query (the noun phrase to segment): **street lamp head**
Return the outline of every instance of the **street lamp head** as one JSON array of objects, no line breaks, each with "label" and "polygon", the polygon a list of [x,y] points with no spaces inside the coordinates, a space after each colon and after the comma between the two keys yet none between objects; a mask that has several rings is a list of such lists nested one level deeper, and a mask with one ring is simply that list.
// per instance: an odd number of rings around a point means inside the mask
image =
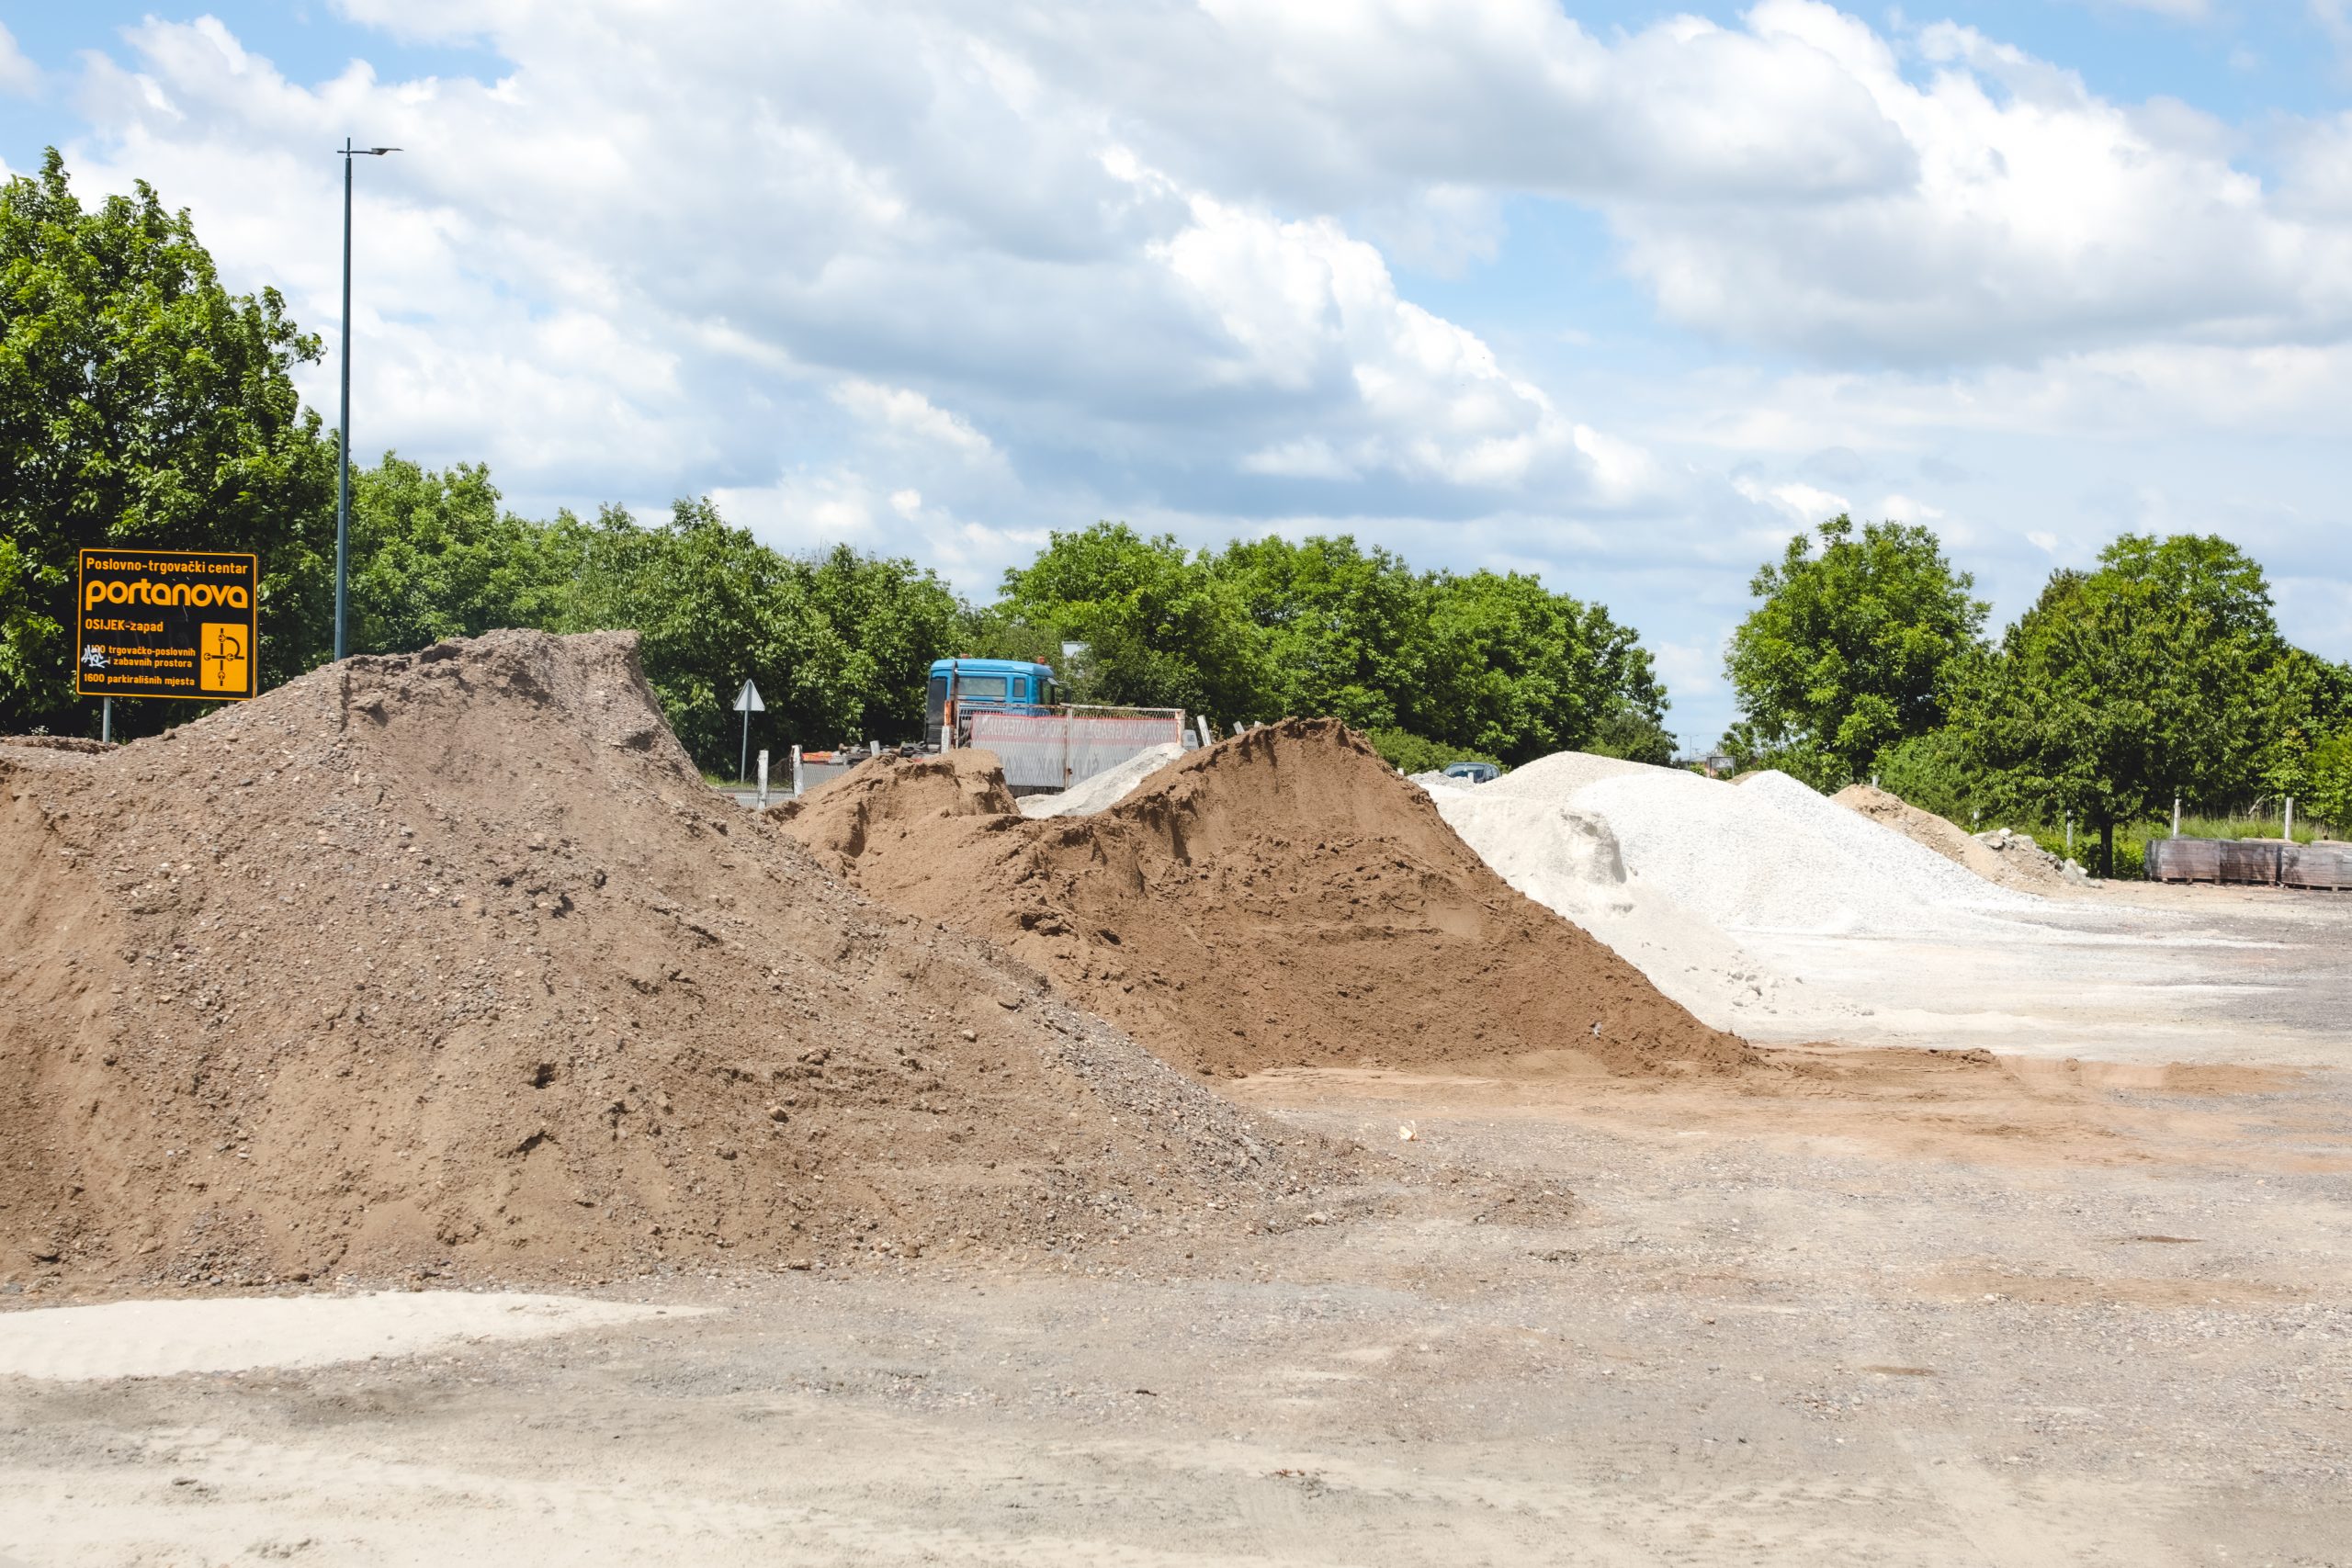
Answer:
[{"label": "street lamp head", "polygon": [[367,150],[371,155],[381,155],[403,150],[398,147],[373,147]]},{"label": "street lamp head", "polygon": [[347,158],[362,155],[369,155],[379,156],[404,150],[395,146],[379,146],[365,148],[353,147],[347,143],[345,148],[337,150],[338,153]]}]

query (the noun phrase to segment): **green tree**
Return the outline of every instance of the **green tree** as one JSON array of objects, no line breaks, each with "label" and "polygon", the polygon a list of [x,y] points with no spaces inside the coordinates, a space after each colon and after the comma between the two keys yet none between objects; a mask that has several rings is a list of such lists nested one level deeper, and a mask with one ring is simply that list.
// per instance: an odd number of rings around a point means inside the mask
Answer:
[{"label": "green tree", "polygon": [[1604,607],[1551,592],[1531,574],[1480,571],[1464,575],[1440,574],[1430,582],[1420,673],[1403,705],[1409,724],[1424,733],[1501,757],[1515,765],[1561,749],[1595,749],[1641,761],[1669,761],[1674,742],[1662,727],[1667,697],[1636,632],[1613,621]]},{"label": "green tree", "polygon": [[555,606],[547,622],[558,630],[637,629],[646,672],[682,742],[703,768],[732,773],[740,762],[742,725],[732,705],[744,679],[755,681],[768,710],[750,726],[753,748],[919,739],[923,717],[923,686],[930,661],[953,650],[967,615],[936,576],[903,559],[866,557],[844,546],[810,558],[790,558],[728,523],[707,499],[676,502],[667,521],[648,528],[618,506],[605,508],[592,524],[566,513],[541,531],[532,591]]},{"label": "green tree", "polygon": [[1232,543],[1215,559],[1214,575],[1237,590],[1258,637],[1271,688],[1268,694],[1273,713],[1335,716],[1362,730],[1396,727],[1403,712],[1415,708],[1430,653],[1427,639],[1429,584],[1397,558],[1382,548],[1363,549],[1351,536],[1290,541],[1277,536]]},{"label": "green tree", "polygon": [[1618,754],[1665,761],[1673,746],[1662,725],[1667,698],[1635,632],[1612,621],[1605,608],[1551,592],[1528,574],[1417,572],[1393,553],[1342,536],[1236,541],[1214,557],[1186,551],[1171,537],[1142,538],[1123,525],[1101,524],[1080,534],[1057,534],[1031,567],[1007,574],[1005,600],[992,612],[1000,633],[1015,626],[1087,643],[1087,658],[1076,670],[1078,691],[1096,700],[1185,706],[1227,720],[1267,720],[1287,714],[1336,716],[1368,732],[1393,730],[1460,756],[1500,757],[1515,763],[1559,749],[1600,744]]},{"label": "green tree", "polygon": [[2352,835],[2352,724],[2324,738],[2312,748],[2307,765],[2304,802],[2310,819],[2328,825],[2337,836]]},{"label": "green tree", "polygon": [[1972,829],[1982,807],[1978,784],[1958,730],[1950,726],[1906,739],[1881,751],[1872,765],[1880,786],[1911,805]]},{"label": "green tree", "polygon": [[2258,713],[2251,783],[2267,795],[2301,797],[2309,795],[2313,780],[2312,765],[2317,748],[2337,729],[2352,722],[2352,667],[2330,663],[2304,650],[2281,644],[2259,673],[2256,699]]},{"label": "green tree", "polygon": [[572,586],[548,528],[505,513],[485,466],[461,464],[435,473],[388,452],[378,466],[354,473],[349,615],[352,650],[361,652],[408,651],[453,637],[476,636],[495,626],[550,627],[562,623]]},{"label": "green tree", "polygon": [[1842,514],[1818,526],[1819,551],[1805,533],[1792,537],[1781,561],[1765,565],[1751,581],[1750,592],[1761,601],[1736,629],[1724,660],[1741,716],[1724,748],[1748,764],[1785,753],[1796,765],[1829,775],[1807,781],[1834,787],[1869,773],[1871,761],[1886,747],[1933,729],[1943,721],[1943,687],[1953,660],[1976,646],[1988,606],[1971,596],[1973,576],[1952,570],[1932,531],[1893,522],[1866,524],[1858,536],[1850,518]]},{"label": "green tree", "polygon": [[2272,620],[2267,586],[2256,563],[2217,536],[2125,536],[2102,552],[2098,570],[2056,572],[2035,605],[2005,635],[1997,656],[1974,660],[1955,683],[1954,728],[1990,807],[2028,817],[2072,810],[2099,832],[2102,874],[2112,874],[2114,826],[2155,814],[2177,794],[2197,800],[2216,800],[2247,783],[2260,742],[2265,674],[2284,650]]},{"label": "green tree", "polygon": [[753,722],[754,744],[826,745],[857,739],[864,695],[852,689],[849,649],[810,603],[804,579],[785,558],[724,521],[707,499],[675,502],[670,518],[655,527],[643,527],[623,508],[607,506],[592,525],[564,513],[555,525],[554,548],[570,563],[573,590],[559,630],[632,628],[640,632],[642,663],[675,733],[702,767],[732,774],[738,765],[741,728],[732,705],[743,680],[755,680],[769,711]]},{"label": "green tree", "polygon": [[1064,640],[1054,627],[1033,623],[1009,606],[997,604],[982,607],[960,603],[953,649],[945,649],[945,656],[1005,659],[1045,664],[1053,668],[1065,685],[1075,685],[1080,678],[1078,670],[1064,650]]},{"label": "green tree", "polygon": [[921,739],[924,721],[925,688],[930,665],[937,659],[959,654],[958,633],[966,619],[952,591],[933,573],[906,558],[864,556],[843,544],[815,558],[795,563],[812,612],[821,617],[848,655],[842,670],[849,735],[887,740]]},{"label": "green tree", "polygon": [[1628,705],[1620,705],[1605,716],[1583,748],[1592,753],[1663,767],[1673,763],[1677,738],[1657,718]]},{"label": "green tree", "polygon": [[[186,211],[168,212],[147,184],[86,209],[72,191],[62,156],[51,148],[38,176],[11,178],[0,190],[0,537],[13,551],[0,591],[14,605],[0,630],[0,731],[59,725],[96,731],[96,713],[75,716],[69,645],[76,550],[103,545],[255,551],[263,569],[262,681],[272,684],[309,666],[330,637],[333,454],[292,384],[293,366],[319,358],[318,340],[299,331],[275,290],[235,296],[223,286]],[[118,728],[136,734],[186,716],[179,704],[118,703]]]},{"label": "green tree", "polygon": [[1186,552],[1171,535],[1145,539],[1125,525],[1100,522],[1082,531],[1055,533],[1030,566],[1007,571],[1000,607],[1007,617],[1088,645],[1087,667],[1075,693],[1081,700],[1143,706],[1179,706],[1227,722],[1280,716],[1262,643],[1235,584],[1216,574],[1205,554]]}]

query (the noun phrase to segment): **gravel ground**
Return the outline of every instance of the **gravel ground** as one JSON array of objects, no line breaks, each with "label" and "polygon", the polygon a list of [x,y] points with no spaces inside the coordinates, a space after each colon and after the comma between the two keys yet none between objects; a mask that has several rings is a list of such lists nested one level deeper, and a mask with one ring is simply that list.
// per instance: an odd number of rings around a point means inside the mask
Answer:
[{"label": "gravel ground", "polygon": [[537,1341],[324,1368],[73,1384],[0,1377],[0,1558],[21,1563],[932,1562],[2338,1564],[2352,1555],[2352,1075],[2060,1073],[1880,1055],[1878,1076],[1788,1086],[1641,1088],[1532,1073],[1480,1078],[1309,1072],[1249,1080],[1241,1095],[1311,1130],[1377,1141],[1399,1179],[1317,1223],[1189,1259],[1182,1239],[1083,1261],[646,1280],[615,1296],[723,1309]]},{"label": "gravel ground", "polygon": [[[1740,1029],[1757,1040],[1786,1043],[1824,1037],[1867,1043],[1982,1046],[2001,1052],[2141,1062],[2197,1061],[2324,1066],[2345,1063],[2352,1021],[2352,895],[2111,884],[2084,897],[2040,901],[2028,921],[1987,923],[1984,935],[1925,938],[1898,929],[1829,936],[1742,932],[1740,942],[1772,971],[1802,976],[1804,987],[1781,992],[1776,1016],[1742,1016]],[[1792,998],[1802,993],[1842,1005],[1810,1013]]]}]

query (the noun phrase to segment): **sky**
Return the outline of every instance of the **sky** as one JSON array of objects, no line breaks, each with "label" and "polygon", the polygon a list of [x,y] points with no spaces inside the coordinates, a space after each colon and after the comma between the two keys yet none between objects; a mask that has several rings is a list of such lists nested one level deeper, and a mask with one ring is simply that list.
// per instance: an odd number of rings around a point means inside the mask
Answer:
[{"label": "sky", "polygon": [[1054,531],[1112,517],[1205,547],[1238,536],[1348,532],[1427,568],[1526,570],[1639,627],[1672,693],[1669,728],[1702,750],[1736,716],[1721,660],[1757,567],[1834,513],[1929,525],[2006,625],[2057,568],[2086,566],[2120,532],[2222,532],[2265,563],[2287,634],[2325,657],[2351,660],[2352,0],[2080,0],[1844,10],[1806,0],[1682,8],[1532,0],[1035,0],[1019,7],[962,0],[339,0],[194,6],[0,2],[0,165],[21,174],[58,145],[85,198],[144,180],[189,210],[232,288],[277,288],[329,347],[302,387],[332,419],[336,385],[342,140],[403,149],[358,166],[352,365],[356,451],[488,464],[509,504],[528,516],[706,494],[770,544],[910,554],[981,600]]}]

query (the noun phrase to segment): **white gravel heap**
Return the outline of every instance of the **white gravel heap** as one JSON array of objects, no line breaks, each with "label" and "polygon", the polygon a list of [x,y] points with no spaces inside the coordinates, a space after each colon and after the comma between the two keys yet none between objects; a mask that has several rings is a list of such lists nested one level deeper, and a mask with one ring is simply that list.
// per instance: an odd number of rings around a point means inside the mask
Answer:
[{"label": "white gravel heap", "polygon": [[1183,754],[1182,746],[1172,742],[1149,747],[1116,766],[1080,781],[1067,791],[1023,796],[1017,804],[1023,816],[1035,818],[1095,814],[1111,807],[1164,766]]},{"label": "white gravel heap", "polygon": [[1667,995],[1717,1027],[1753,1028],[1787,1014],[1831,1021],[1861,1006],[1805,985],[1793,967],[1759,960],[1750,943],[1781,946],[1787,936],[1982,937],[2000,915],[2031,910],[2041,901],[1990,884],[1930,850],[1776,772],[1756,774],[1735,785],[1688,772],[1567,751],[1545,757],[1475,789],[1449,784],[1426,785],[1442,816],[1513,887],[1584,928],[1633,963]]},{"label": "white gravel heap", "polygon": [[1842,807],[1782,773],[1767,771],[1733,784],[1691,773],[1577,753],[1560,753],[1539,760],[1484,787],[1485,795],[1547,800],[1595,816],[1612,830],[1631,874],[1669,894],[1689,910],[1728,931],[1906,935],[1957,922],[1974,931],[1978,911],[2030,909],[2036,901],[1986,881],[1903,835]]},{"label": "white gravel heap", "polygon": [[1716,927],[1685,908],[1655,885],[1628,874],[1617,838],[1600,816],[1537,796],[1498,794],[1498,785],[1506,780],[1474,788],[1441,787],[1429,791],[1442,817],[1511,887],[1582,928],[1641,970],[1664,994],[1711,1025],[1729,1029],[1751,1028],[1792,1006],[1816,1016],[1830,1005],[1826,998],[1790,992],[1799,982],[1777,976]]}]

